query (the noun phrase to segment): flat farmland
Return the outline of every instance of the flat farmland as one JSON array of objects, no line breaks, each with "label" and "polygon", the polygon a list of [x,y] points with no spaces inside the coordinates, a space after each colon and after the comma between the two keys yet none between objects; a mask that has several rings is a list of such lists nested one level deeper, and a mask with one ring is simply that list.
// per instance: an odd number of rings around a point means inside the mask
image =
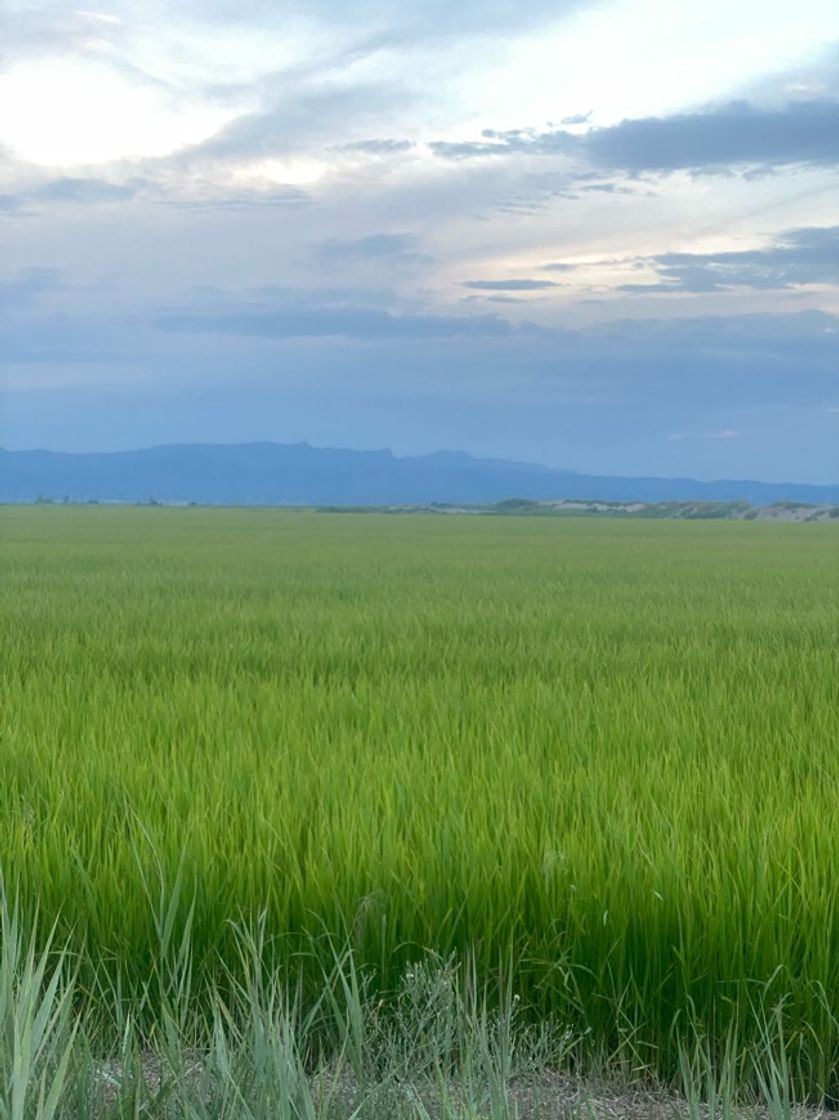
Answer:
[{"label": "flat farmland", "polygon": [[730,1039],[744,1053],[776,1013],[804,1084],[833,1084],[839,1060],[839,525],[317,513],[267,510],[10,507],[1,510],[0,859],[5,887],[24,917],[71,947],[85,976],[104,970],[128,997],[141,990],[159,952],[161,912],[173,942],[189,938],[194,999],[220,967],[237,970],[234,922],[263,922],[276,968],[347,942],[372,985],[386,993],[423,954],[468,961],[479,978],[504,972],[528,1016],[565,1023],[592,1049],[610,1053],[624,1045],[653,1068],[671,1071],[685,1038]]}]

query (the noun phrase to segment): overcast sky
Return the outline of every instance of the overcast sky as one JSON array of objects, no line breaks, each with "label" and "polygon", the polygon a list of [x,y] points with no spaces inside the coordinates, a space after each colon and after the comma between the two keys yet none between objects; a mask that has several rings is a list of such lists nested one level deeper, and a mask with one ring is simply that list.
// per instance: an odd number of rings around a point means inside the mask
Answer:
[{"label": "overcast sky", "polygon": [[275,440],[417,453],[450,447],[600,473],[839,482],[839,5],[836,0],[252,0],[121,0],[88,9],[8,0],[0,38],[0,445],[100,451],[170,442]]}]

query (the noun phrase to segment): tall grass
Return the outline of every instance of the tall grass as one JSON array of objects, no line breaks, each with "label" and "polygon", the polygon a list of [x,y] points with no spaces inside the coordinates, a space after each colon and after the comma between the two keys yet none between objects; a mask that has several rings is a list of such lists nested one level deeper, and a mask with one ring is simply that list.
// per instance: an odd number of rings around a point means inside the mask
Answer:
[{"label": "tall grass", "polygon": [[[237,927],[238,967],[228,972],[231,983],[224,994],[212,984],[206,989],[205,1024],[197,1039],[186,1026],[194,1018],[194,1003],[183,989],[166,994],[150,1034],[141,1032],[134,1017],[123,1014],[115,991],[101,986],[96,1004],[85,1000],[69,951],[49,939],[39,950],[34,928],[25,932],[1,891],[2,935],[0,946],[0,1115],[5,1120],[67,1120],[145,1117],[155,1120],[352,1120],[356,1118],[465,1120],[484,1115],[507,1119],[517,1111],[510,1091],[512,1078],[541,1069],[547,1056],[562,1056],[563,1039],[551,1049],[549,1035],[518,1028],[515,1003],[503,999],[490,1015],[485,993],[460,983],[453,964],[430,958],[410,969],[387,1011],[370,999],[351,950],[334,951],[333,966],[320,977],[320,998],[308,1007],[263,966],[264,928]],[[160,944],[160,959],[169,958],[161,976],[177,971],[183,947]]]},{"label": "tall grass", "polygon": [[[204,1024],[196,1039],[184,1025],[194,1021],[195,1002],[184,989],[166,995],[150,1033],[142,1032],[105,982],[95,1003],[84,998],[70,952],[51,941],[39,949],[35,928],[24,932],[2,893],[2,941],[0,945],[0,1114],[5,1120],[317,1120],[551,1120],[594,1117],[603,1113],[596,1079],[560,1073],[570,1054],[580,1055],[580,1040],[543,1022],[536,1027],[521,1021],[519,1002],[507,984],[493,995],[477,984],[475,972],[431,955],[407,969],[389,1002],[371,996],[352,949],[333,950],[333,966],[320,977],[320,997],[310,1005],[264,966],[264,926],[236,928],[239,961],[222,963],[231,981],[225,993],[211,983],[204,992]],[[619,1079],[612,1064],[605,1085],[607,1115],[722,1120],[754,1115],[754,1103],[762,1104],[767,1120],[791,1120],[802,1113],[794,1108],[783,1036],[781,1032],[753,1065],[758,1093],[746,1097],[736,1079],[736,1054],[727,1048],[719,1066],[708,1048],[682,1050],[680,1088],[655,1092],[636,1078]],[[170,958],[161,975],[177,971],[183,948],[160,945],[161,958]]]},{"label": "tall grass", "polygon": [[[839,757],[839,533],[834,525],[703,524],[321,515],[251,511],[67,509],[2,510],[0,716],[0,861],[6,881],[17,890],[23,924],[38,918],[75,960],[82,991],[107,983],[122,1003],[153,1014],[190,996],[211,1015],[210,993],[239,983],[236,921],[252,927],[264,912],[265,956],[314,1005],[335,943],[348,943],[373,989],[388,992],[427,951],[472,962],[480,981],[504,971],[530,1019],[550,1018],[586,1041],[587,1053],[622,1054],[629,1065],[674,1074],[694,1044],[733,1058],[740,1078],[756,1077],[754,1055],[766,1052],[766,1023],[778,1021],[791,1080],[801,1091],[838,1091],[837,902]],[[184,947],[170,975],[160,945]]]}]

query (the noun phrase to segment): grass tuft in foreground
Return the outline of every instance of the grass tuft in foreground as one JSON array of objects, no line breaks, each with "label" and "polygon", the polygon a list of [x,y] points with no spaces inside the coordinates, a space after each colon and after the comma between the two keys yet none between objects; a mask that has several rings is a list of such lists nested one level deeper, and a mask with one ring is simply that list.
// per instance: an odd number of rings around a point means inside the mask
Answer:
[{"label": "grass tuft in foreground", "polygon": [[72,955],[48,939],[42,952],[34,929],[25,934],[3,897],[0,961],[0,1116],[14,1120],[110,1120],[145,1117],[151,1120],[415,1120],[593,1120],[645,1120],[765,1117],[770,1120],[822,1115],[821,1110],[796,1109],[780,1021],[766,1024],[765,1045],[751,1065],[753,1091],[744,1094],[736,1052],[728,1048],[721,1063],[700,1043],[680,1052],[680,1075],[669,1087],[656,1082],[653,1070],[634,1067],[622,1052],[597,1065],[583,1066],[584,1041],[548,1022],[528,1024],[507,982],[491,990],[477,986],[475,972],[431,956],[409,967],[388,1000],[372,995],[350,949],[333,952],[333,968],[322,976],[318,1000],[304,1005],[300,986],[291,990],[265,968],[264,928],[236,930],[239,958],[224,990],[210,989],[208,1001],[198,1008],[176,978],[188,954],[184,945],[161,949],[167,966],[150,980],[164,992],[156,1020],[141,1027],[142,1012],[103,984],[93,994],[82,989]]}]

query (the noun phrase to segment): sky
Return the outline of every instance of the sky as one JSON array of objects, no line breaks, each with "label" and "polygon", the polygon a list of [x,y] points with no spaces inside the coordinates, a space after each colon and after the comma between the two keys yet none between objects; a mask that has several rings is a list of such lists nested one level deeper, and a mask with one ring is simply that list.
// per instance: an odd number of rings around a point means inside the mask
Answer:
[{"label": "sky", "polygon": [[127,449],[166,443],[270,440],[417,454],[451,448],[590,473],[839,482],[839,4],[830,0],[276,0],[119,0],[89,7],[6,0],[0,48],[0,446],[77,451]]}]

